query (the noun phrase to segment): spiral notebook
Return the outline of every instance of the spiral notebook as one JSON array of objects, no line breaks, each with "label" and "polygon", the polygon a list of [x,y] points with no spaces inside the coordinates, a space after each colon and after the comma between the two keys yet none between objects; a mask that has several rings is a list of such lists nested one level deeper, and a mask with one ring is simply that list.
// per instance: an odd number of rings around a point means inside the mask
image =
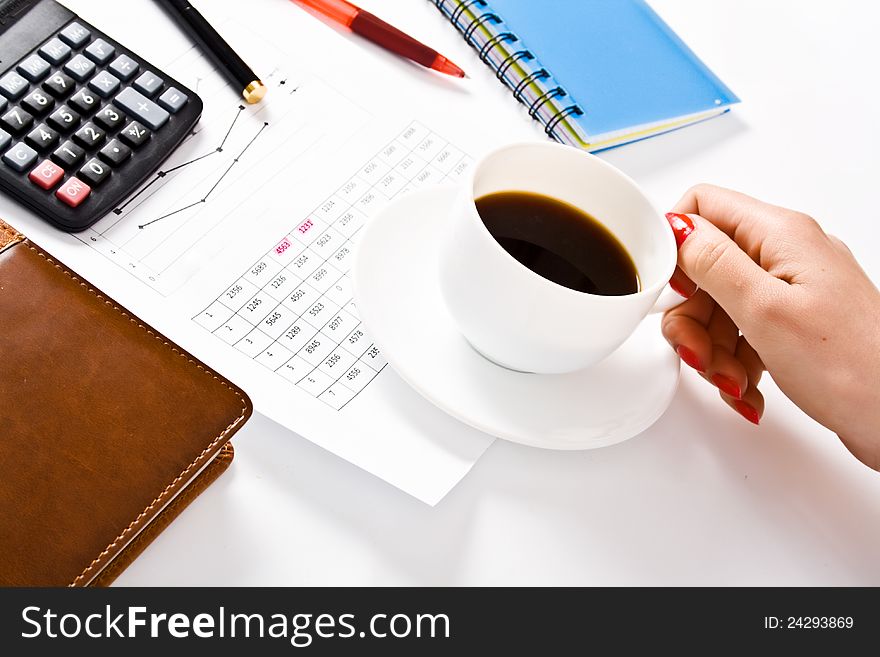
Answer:
[{"label": "spiral notebook", "polygon": [[531,117],[543,124],[546,133],[556,140],[595,152],[676,129],[722,114],[739,100],[643,0],[547,0],[540,2],[520,0],[431,0],[478,52],[481,60],[494,70],[497,78],[509,87],[517,100],[527,106]]}]

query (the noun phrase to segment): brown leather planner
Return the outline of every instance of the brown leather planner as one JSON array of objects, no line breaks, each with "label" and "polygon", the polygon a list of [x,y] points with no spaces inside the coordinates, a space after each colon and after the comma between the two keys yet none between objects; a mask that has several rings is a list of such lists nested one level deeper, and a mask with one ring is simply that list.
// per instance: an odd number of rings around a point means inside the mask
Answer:
[{"label": "brown leather planner", "polygon": [[205,487],[227,468],[234,454],[228,441],[250,416],[253,407],[245,393],[89,284],[0,220],[0,586],[97,586],[109,584]]}]

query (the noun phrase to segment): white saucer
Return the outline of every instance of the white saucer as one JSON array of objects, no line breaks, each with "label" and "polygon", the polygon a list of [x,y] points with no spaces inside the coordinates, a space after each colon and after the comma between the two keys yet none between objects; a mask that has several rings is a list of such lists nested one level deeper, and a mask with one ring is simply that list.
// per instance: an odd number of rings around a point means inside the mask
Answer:
[{"label": "white saucer", "polygon": [[555,449],[588,449],[606,446],[631,438],[648,428],[663,414],[675,393],[679,376],[679,360],[660,334],[659,317],[649,317],[621,347],[602,362],[586,370],[564,375],[525,374],[506,369],[481,357],[460,334],[445,308],[437,280],[437,252],[456,191],[450,187],[436,187],[412,192],[391,203],[365,226],[357,244],[353,274],[356,305],[366,327],[398,374],[429,401],[456,418],[491,435],[535,447]]}]

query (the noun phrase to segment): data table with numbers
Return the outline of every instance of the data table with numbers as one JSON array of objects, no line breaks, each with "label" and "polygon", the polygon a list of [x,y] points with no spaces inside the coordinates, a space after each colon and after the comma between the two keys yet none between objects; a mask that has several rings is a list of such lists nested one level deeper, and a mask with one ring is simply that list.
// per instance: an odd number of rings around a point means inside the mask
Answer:
[{"label": "data table with numbers", "polygon": [[392,198],[414,188],[459,180],[471,163],[470,157],[418,122],[412,123],[352,176],[344,185],[295,226],[283,239],[219,295],[217,299],[192,319],[203,328],[321,401],[338,410],[343,408],[379,374],[387,363],[361,323],[352,298],[350,271],[352,257],[359,233],[365,222]]}]

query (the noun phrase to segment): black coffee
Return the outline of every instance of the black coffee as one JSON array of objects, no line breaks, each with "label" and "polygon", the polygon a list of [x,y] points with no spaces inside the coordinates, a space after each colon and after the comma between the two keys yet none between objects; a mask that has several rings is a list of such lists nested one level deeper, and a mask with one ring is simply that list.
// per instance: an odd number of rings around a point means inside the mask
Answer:
[{"label": "black coffee", "polygon": [[568,203],[536,193],[510,191],[489,194],[476,200],[478,213],[494,238],[518,261],[541,276],[557,284],[582,292],[600,295],[624,295],[639,292],[640,284],[636,267],[625,248],[608,229],[593,217]]}]

